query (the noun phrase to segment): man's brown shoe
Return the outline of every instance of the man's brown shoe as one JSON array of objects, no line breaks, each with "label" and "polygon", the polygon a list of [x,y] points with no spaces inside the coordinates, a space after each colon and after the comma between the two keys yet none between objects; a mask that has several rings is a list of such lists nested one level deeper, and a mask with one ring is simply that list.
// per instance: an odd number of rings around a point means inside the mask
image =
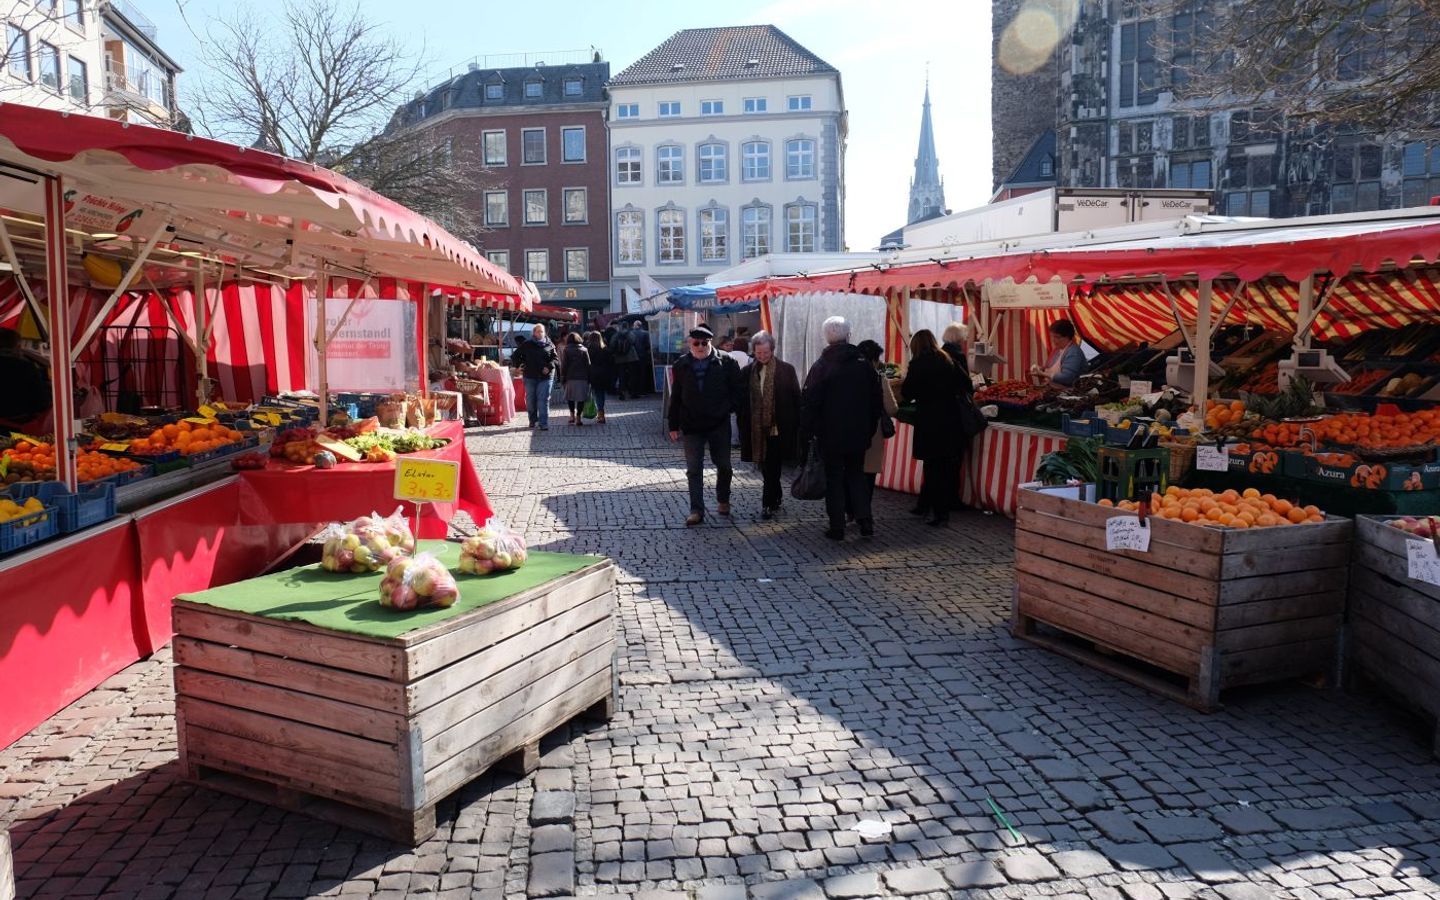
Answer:
[{"label": "man's brown shoe", "polygon": [[690,513],[685,522],[686,527],[691,527],[699,525],[702,523],[704,518],[703,513],[695,512]]},{"label": "man's brown shoe", "polygon": [[727,517],[731,515],[730,503],[718,503],[718,514]]}]

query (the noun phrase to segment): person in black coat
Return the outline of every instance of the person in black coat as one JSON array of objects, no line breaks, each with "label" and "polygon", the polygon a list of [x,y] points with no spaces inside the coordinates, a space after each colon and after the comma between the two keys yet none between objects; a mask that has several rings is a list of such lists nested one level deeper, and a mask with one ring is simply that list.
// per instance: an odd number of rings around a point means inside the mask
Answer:
[{"label": "person in black coat", "polygon": [[616,376],[615,358],[613,352],[607,345],[601,333],[597,331],[590,331],[585,338],[585,344],[590,356],[590,380],[592,395],[595,399],[597,411],[596,424],[603,424],[607,421],[605,413],[607,395],[613,388]]},{"label": "person in black coat", "polygon": [[912,451],[914,458],[923,462],[923,480],[919,501],[912,511],[918,515],[930,514],[929,525],[945,526],[958,494],[959,471],[966,444],[960,422],[960,401],[965,392],[973,393],[973,384],[965,367],[957,365],[951,354],[941,347],[930,330],[921,330],[913,336],[910,347],[911,358],[901,392],[905,400],[914,401],[916,406]]},{"label": "person in black coat", "polygon": [[826,481],[826,509],[829,520],[826,538],[843,541],[847,507],[853,511],[863,537],[873,536],[873,517],[864,469],[864,459],[882,412],[882,399],[876,372],[857,347],[849,343],[850,325],[843,317],[827,318],[822,327],[827,346],[807,375],[802,398],[802,434],[807,438],[814,438],[825,467]]},{"label": "person in black coat", "polygon": [[534,324],[530,339],[523,342],[513,351],[511,361],[512,368],[517,366],[521,369],[525,391],[526,410],[530,427],[548,431],[548,417],[550,398],[551,378],[558,361],[558,355],[556,349],[547,336],[543,324]]},{"label": "person in black coat", "polygon": [[671,398],[668,413],[669,435],[672,441],[684,440],[691,511],[686,521],[688,527],[704,522],[703,465],[707,446],[717,473],[717,512],[723,516],[730,516],[730,490],[733,471],[730,458],[731,440],[731,418],[743,405],[743,380],[735,360],[713,348],[714,333],[701,323],[690,332],[690,352],[679,359],[672,368]]},{"label": "person in black coat", "polygon": [[762,474],[762,519],[771,520],[781,505],[783,494],[780,478],[783,464],[797,458],[801,392],[798,376],[793,366],[775,356],[775,339],[763,329],[750,340],[755,360],[743,369],[745,407],[738,418],[742,460],[756,462]]}]

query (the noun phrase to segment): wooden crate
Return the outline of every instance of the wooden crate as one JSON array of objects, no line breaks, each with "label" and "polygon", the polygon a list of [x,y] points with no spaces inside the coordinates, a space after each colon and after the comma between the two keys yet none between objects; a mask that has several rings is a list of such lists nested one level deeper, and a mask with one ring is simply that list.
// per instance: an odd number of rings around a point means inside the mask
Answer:
[{"label": "wooden crate", "polygon": [[[1361,516],[1356,518],[1355,548],[1350,583],[1346,649],[1353,669],[1405,704],[1430,718],[1432,723],[1440,722],[1440,587],[1408,578],[1407,541],[1416,539],[1386,524],[1387,518]],[[1432,740],[1432,751],[1440,757],[1440,725],[1436,725]]]},{"label": "wooden crate", "polygon": [[[1016,525],[1016,588],[1012,628],[1016,635],[1206,711],[1218,708],[1220,691],[1234,686],[1334,672],[1345,603],[1351,532],[1350,520],[1260,529],[1220,529],[1152,518],[1150,552],[1106,551],[1105,520],[1118,511],[1061,495],[1065,490],[1020,489]],[[1039,622],[1064,634],[1038,630]],[[1093,497],[1094,485],[1080,488]],[[1179,676],[1182,686],[1162,673]]]},{"label": "wooden crate", "polygon": [[174,603],[176,712],[182,773],[197,783],[415,845],[435,833],[435,804],[503,759],[524,772],[537,767],[540,738],[581,713],[608,719],[613,709],[614,564],[605,560],[508,599],[392,639],[379,639],[180,601]]},{"label": "wooden crate", "polygon": [[0,900],[13,900],[16,896],[16,887],[13,870],[13,856],[8,832],[0,828]]}]

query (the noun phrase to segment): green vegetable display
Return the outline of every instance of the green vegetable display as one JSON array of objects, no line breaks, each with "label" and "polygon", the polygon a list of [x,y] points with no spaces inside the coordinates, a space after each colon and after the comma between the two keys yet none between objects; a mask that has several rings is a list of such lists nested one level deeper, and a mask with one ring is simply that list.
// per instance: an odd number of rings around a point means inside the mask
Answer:
[{"label": "green vegetable display", "polygon": [[1103,443],[1103,438],[1097,437],[1087,438],[1073,437],[1068,439],[1066,447],[1062,450],[1049,453],[1042,457],[1037,468],[1037,478],[1048,485],[1064,484],[1072,480],[1083,482],[1098,482],[1100,473],[1098,451]]},{"label": "green vegetable display", "polygon": [[370,432],[345,439],[345,443],[362,452],[379,449],[401,454],[433,449],[449,443],[444,439],[436,438],[419,431],[408,431],[399,433],[379,432]]}]

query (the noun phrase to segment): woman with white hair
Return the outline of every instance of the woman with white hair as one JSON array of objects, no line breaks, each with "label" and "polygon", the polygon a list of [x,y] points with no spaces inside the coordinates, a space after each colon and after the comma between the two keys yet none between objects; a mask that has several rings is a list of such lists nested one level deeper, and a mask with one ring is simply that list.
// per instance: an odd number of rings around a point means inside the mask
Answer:
[{"label": "woman with white hair", "polygon": [[852,511],[864,537],[874,536],[874,526],[868,486],[864,471],[864,460],[882,411],[880,387],[873,368],[860,351],[849,342],[850,324],[843,317],[827,318],[822,327],[827,346],[807,375],[802,400],[802,434],[816,440],[826,473],[826,508],[829,524],[825,537],[843,541],[847,508]]},{"label": "woman with white hair", "polygon": [[769,520],[779,511],[783,497],[780,476],[784,462],[797,457],[797,437],[801,397],[798,376],[793,366],[775,356],[775,341],[771,333],[761,330],[749,339],[755,360],[741,372],[744,383],[744,406],[738,418],[742,460],[755,462],[762,474],[762,519]]}]

